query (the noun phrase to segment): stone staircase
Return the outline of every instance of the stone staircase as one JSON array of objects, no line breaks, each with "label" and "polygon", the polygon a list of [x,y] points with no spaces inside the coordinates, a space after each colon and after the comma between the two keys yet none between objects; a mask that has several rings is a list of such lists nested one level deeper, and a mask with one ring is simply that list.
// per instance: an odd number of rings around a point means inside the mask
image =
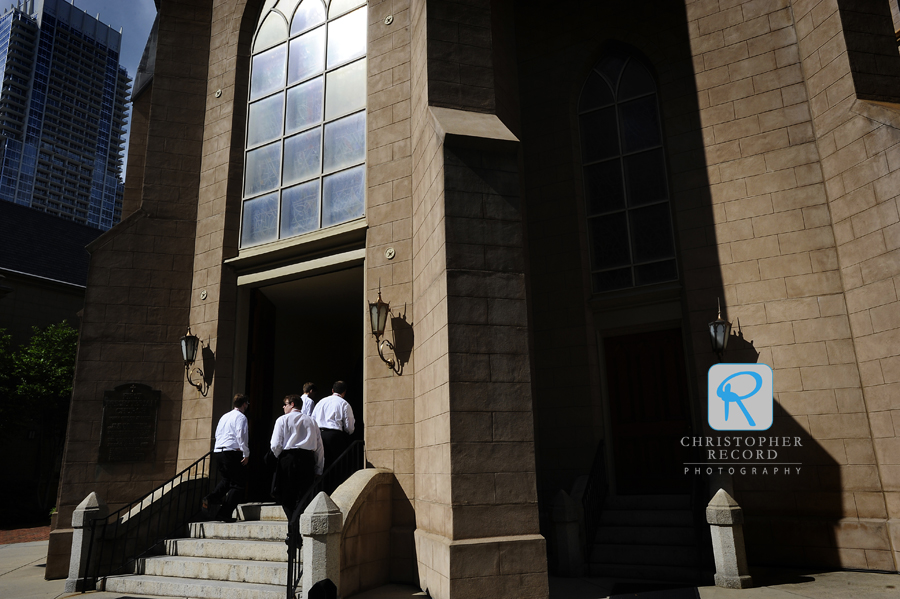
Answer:
[{"label": "stone staircase", "polygon": [[601,521],[590,558],[589,571],[592,576],[680,582],[693,582],[705,579],[700,539],[694,524],[690,495],[634,495],[630,496],[611,496],[606,499],[601,516]]},{"label": "stone staircase", "polygon": [[138,559],[132,574],[105,577],[98,585],[98,590],[138,596],[178,597],[197,599],[284,599],[286,595],[287,565],[287,548],[285,542],[287,523],[281,507],[273,504],[245,504],[238,507],[238,519],[235,523],[213,522],[199,522],[189,524],[189,537],[164,541],[164,554]]}]

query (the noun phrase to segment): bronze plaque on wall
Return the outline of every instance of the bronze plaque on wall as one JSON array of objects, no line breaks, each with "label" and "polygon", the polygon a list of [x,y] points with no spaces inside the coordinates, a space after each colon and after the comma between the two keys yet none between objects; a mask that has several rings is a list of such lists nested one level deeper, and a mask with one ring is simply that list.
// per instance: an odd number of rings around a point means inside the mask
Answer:
[{"label": "bronze plaque on wall", "polygon": [[158,414],[161,392],[146,385],[135,383],[130,383],[117,386],[114,391],[104,391],[99,462],[136,462],[150,460],[155,450]]}]

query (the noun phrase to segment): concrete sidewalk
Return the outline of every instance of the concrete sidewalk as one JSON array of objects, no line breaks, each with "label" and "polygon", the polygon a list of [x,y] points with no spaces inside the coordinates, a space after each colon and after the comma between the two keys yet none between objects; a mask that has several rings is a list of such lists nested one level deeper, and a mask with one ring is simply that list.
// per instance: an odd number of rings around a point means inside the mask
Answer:
[{"label": "concrete sidewalk", "polygon": [[[601,599],[605,598],[674,599],[795,599],[799,597],[814,599],[900,599],[900,575],[859,572],[826,572],[820,573],[779,570],[752,570],[759,587],[745,590],[731,590],[712,587],[665,589],[652,590],[654,585],[629,584],[606,578],[550,578],[550,599]],[[80,597],[87,599],[132,599],[132,596],[117,593],[97,592],[69,594],[64,592],[65,580],[46,581],[43,577],[48,541],[39,541],[4,545],[0,545],[0,599],[58,599]],[[356,599],[408,599],[425,596],[419,589],[405,585],[389,585],[354,596]]]}]

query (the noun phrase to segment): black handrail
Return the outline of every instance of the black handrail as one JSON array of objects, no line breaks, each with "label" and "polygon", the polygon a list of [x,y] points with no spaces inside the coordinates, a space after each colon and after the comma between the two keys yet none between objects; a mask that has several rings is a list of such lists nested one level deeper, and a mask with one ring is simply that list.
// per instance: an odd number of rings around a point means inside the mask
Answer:
[{"label": "black handrail", "polygon": [[582,498],[582,505],[584,514],[585,532],[585,556],[589,556],[595,540],[601,517],[602,507],[608,492],[608,483],[605,460],[604,441],[600,439],[593,460],[591,470]]},{"label": "black handrail", "polygon": [[350,444],[346,450],[315,481],[301,498],[288,524],[288,532],[286,540],[288,557],[286,595],[286,599],[296,599],[296,590],[302,576],[302,566],[299,559],[299,552],[301,544],[301,538],[299,530],[299,519],[303,512],[317,495],[324,490],[329,494],[354,473],[365,467],[364,440],[357,440]]},{"label": "black handrail", "polygon": [[138,559],[148,554],[161,542],[182,529],[202,510],[201,498],[208,494],[218,476],[212,467],[212,452],[205,455],[139,500],[125,506],[104,519],[97,519],[90,522],[88,552],[83,575],[79,577],[82,592],[94,589],[99,578],[124,572]]}]

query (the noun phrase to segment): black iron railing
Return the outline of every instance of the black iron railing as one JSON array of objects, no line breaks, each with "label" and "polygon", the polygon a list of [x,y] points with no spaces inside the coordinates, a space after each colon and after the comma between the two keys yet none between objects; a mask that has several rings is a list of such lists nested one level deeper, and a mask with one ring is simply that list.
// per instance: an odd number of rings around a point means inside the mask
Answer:
[{"label": "black iron railing", "polygon": [[202,499],[217,482],[218,474],[212,467],[212,452],[205,455],[142,498],[122,508],[104,519],[92,520],[86,533],[90,538],[84,572],[80,578],[83,591],[94,589],[99,578],[129,571],[137,559],[152,553],[158,544],[180,531],[201,512]]},{"label": "black iron railing", "polygon": [[599,525],[602,511],[602,507],[608,492],[608,483],[605,459],[604,443],[602,439],[598,444],[593,460],[590,474],[582,498],[585,527],[585,556],[590,555],[590,551],[593,546]]},{"label": "black iron railing", "polygon": [[300,516],[320,491],[324,491],[330,494],[344,481],[357,471],[365,468],[364,440],[357,440],[352,443],[323,473],[310,487],[301,498],[288,525],[288,533],[286,541],[288,557],[286,595],[287,599],[293,599],[297,597],[296,591],[302,576],[302,565],[299,558],[299,553],[301,545],[301,538],[299,530],[299,522]]}]

